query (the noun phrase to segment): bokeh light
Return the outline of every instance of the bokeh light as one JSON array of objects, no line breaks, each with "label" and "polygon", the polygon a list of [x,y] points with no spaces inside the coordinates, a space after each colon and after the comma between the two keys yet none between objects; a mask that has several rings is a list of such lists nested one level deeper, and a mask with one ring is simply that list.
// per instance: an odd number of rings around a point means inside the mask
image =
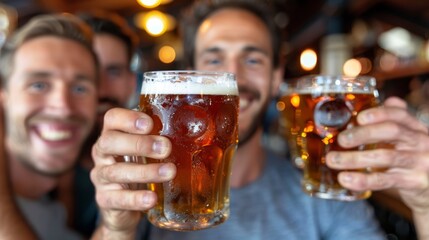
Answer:
[{"label": "bokeh light", "polygon": [[317,55],[315,51],[311,49],[305,49],[301,54],[300,59],[300,63],[302,68],[307,71],[310,71],[314,69],[317,63]]},{"label": "bokeh light", "polygon": [[360,62],[362,67],[361,74],[367,74],[372,71],[372,63],[370,59],[366,58],[358,58],[359,63]]},{"label": "bokeh light", "polygon": [[162,1],[160,0],[137,0],[138,3],[142,6],[148,8],[152,8],[156,7],[160,5]]},{"label": "bokeh light", "polygon": [[176,24],[176,20],[171,16],[160,11],[152,10],[153,11],[139,13],[135,15],[134,20],[136,26],[140,28],[145,30],[148,34],[155,37],[160,36],[166,32],[175,28]]},{"label": "bokeh light", "polygon": [[161,47],[158,53],[158,56],[161,62],[168,64],[173,62],[176,58],[176,52],[174,48],[170,46],[166,45],[162,47]]},{"label": "bokeh light", "polygon": [[362,66],[359,60],[353,58],[346,61],[343,66],[343,71],[344,75],[353,77],[357,76],[361,73],[362,67]]}]

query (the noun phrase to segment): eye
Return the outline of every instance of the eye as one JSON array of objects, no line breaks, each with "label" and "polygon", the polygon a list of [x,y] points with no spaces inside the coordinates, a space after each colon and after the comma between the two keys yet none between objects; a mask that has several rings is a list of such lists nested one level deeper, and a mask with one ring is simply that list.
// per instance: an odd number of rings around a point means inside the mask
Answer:
[{"label": "eye", "polygon": [[209,58],[211,59],[206,59],[205,62],[206,65],[219,65],[221,64],[221,60],[216,58]]},{"label": "eye", "polygon": [[76,85],[72,87],[72,92],[76,94],[80,94],[78,95],[84,94],[88,92],[89,92],[89,87],[83,84],[78,84],[80,85]]},{"label": "eye", "polygon": [[258,58],[250,57],[249,57],[245,59],[245,63],[248,65],[258,65],[262,63],[262,60]]},{"label": "eye", "polygon": [[29,84],[29,87],[30,91],[35,92],[42,92],[47,90],[49,86],[48,85],[46,82],[33,82]]}]

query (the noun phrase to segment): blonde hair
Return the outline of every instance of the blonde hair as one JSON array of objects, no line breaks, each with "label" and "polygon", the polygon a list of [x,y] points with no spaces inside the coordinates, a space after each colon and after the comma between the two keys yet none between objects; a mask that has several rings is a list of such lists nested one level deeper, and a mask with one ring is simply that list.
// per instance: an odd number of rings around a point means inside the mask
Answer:
[{"label": "blonde hair", "polygon": [[94,58],[95,66],[98,70],[98,61],[92,47],[93,36],[91,28],[80,19],[70,14],[50,14],[46,15],[42,15],[32,18],[29,22],[19,29],[12,35],[8,39],[3,46],[0,52],[0,76],[3,87],[6,85],[14,67],[14,63],[13,59],[17,50],[25,43],[30,40],[40,37],[47,36],[55,36],[60,38],[69,39],[78,42],[88,50]]}]

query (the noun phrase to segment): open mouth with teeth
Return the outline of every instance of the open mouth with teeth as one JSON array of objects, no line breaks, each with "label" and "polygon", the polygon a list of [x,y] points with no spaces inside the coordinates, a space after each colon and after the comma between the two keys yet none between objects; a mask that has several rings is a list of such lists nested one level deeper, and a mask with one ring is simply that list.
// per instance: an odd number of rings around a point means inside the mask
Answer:
[{"label": "open mouth with teeth", "polygon": [[250,101],[246,98],[240,98],[239,103],[239,107],[241,112],[242,110],[247,108],[250,103]]},{"label": "open mouth with teeth", "polygon": [[65,140],[71,138],[72,134],[70,131],[59,130],[49,129],[50,130],[46,130],[40,131],[40,134],[43,139],[50,141],[58,141]]},{"label": "open mouth with teeth", "polygon": [[42,140],[53,142],[58,142],[71,140],[73,137],[74,127],[68,126],[63,126],[43,125],[39,125],[37,128],[37,132],[38,132]]},{"label": "open mouth with teeth", "polygon": [[239,108],[240,112],[242,112],[249,108],[252,103],[254,100],[254,99],[251,95],[247,94],[240,94],[239,104]]},{"label": "open mouth with teeth", "polygon": [[259,100],[260,98],[260,93],[256,90],[253,88],[248,87],[244,86],[239,87],[239,108],[240,112],[243,112],[250,108],[253,102]]}]

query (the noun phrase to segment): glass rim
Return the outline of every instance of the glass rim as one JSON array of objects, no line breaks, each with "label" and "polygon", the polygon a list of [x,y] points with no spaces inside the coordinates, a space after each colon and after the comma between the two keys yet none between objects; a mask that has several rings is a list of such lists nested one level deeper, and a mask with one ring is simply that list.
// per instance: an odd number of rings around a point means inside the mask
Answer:
[{"label": "glass rim", "polygon": [[294,78],[290,81],[285,81],[285,84],[281,85],[279,93],[279,97],[287,96],[293,94],[305,94],[312,93],[310,94],[331,93],[369,93],[378,95],[377,82],[375,77],[368,75],[349,76],[343,75],[333,75],[315,74],[307,75],[296,78]]},{"label": "glass rim", "polygon": [[346,80],[355,79],[368,79],[368,80],[372,79],[376,80],[375,76],[367,75],[350,76],[344,75],[338,75],[320,74],[313,74],[311,75],[307,75],[296,78],[293,79],[297,81],[298,81],[301,79],[320,79],[318,78],[325,79],[342,79]]},{"label": "glass rim", "polygon": [[305,88],[309,87],[313,88],[322,87],[324,88],[329,87],[337,87],[335,88],[344,87],[348,87],[346,88],[355,87],[364,87],[377,88],[377,82],[375,77],[367,75],[350,76],[340,75],[308,75],[299,78],[296,82],[295,87],[297,89]]}]

